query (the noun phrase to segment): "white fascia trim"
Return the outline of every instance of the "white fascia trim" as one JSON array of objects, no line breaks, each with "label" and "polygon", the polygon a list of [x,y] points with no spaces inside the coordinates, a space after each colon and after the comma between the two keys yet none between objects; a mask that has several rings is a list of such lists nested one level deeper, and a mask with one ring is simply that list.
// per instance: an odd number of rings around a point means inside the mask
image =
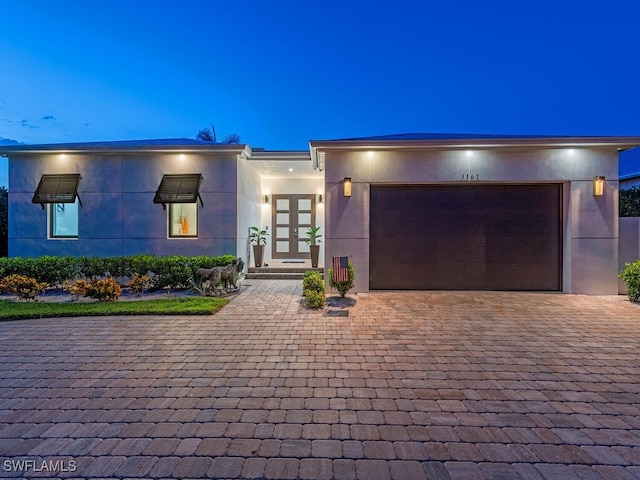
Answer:
[{"label": "white fascia trim", "polygon": [[482,139],[416,140],[340,141],[310,141],[310,148],[313,155],[317,155],[317,150],[356,150],[415,149],[448,148],[506,148],[521,147],[554,148],[599,147],[615,147],[620,151],[640,146],[640,137],[562,137],[560,138],[530,138]]}]

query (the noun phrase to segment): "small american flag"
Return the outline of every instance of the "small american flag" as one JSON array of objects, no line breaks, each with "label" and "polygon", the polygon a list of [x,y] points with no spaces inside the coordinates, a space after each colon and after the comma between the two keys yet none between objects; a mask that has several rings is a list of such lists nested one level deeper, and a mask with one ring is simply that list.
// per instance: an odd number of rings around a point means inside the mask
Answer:
[{"label": "small american flag", "polygon": [[341,257],[332,257],[333,269],[333,280],[336,282],[345,282],[349,280],[348,271],[348,257],[345,256]]}]

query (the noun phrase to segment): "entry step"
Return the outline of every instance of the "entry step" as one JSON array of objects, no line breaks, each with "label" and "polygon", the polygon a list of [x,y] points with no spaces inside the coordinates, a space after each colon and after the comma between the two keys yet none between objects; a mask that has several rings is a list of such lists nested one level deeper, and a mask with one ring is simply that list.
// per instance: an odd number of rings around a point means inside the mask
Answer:
[{"label": "entry step", "polygon": [[308,271],[315,271],[323,275],[324,271],[322,268],[302,267],[279,267],[249,267],[245,279],[304,279],[304,274]]}]

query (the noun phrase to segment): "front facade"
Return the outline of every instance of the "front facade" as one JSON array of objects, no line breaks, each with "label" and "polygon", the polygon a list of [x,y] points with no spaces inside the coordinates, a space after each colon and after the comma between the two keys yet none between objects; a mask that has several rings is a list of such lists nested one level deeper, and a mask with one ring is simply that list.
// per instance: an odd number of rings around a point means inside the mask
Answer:
[{"label": "front facade", "polygon": [[[292,209],[283,209],[286,202],[302,202],[317,225],[323,226],[323,214],[317,215],[316,199],[323,188],[323,174],[312,169],[309,152],[253,152],[247,145],[220,145],[188,139],[8,147],[10,192],[9,213],[9,256],[73,255],[119,256],[147,253],[159,255],[213,255],[232,254],[247,257],[249,226],[259,226],[270,231],[279,224],[279,242],[269,242],[266,259],[291,256],[295,258],[308,256],[305,243],[296,240],[312,219],[295,213],[295,240],[285,246],[285,228],[294,218]],[[54,191],[71,178],[78,178],[77,187],[70,195],[69,203]],[[280,208],[277,217],[270,207],[274,200]],[[272,199],[269,190],[277,194]]]},{"label": "front facade", "polygon": [[[309,256],[303,233],[311,226],[320,226],[323,237],[321,256],[329,267],[334,256],[348,256],[356,268],[355,292],[383,289],[502,290],[552,291],[593,294],[615,294],[619,292],[618,152],[640,145],[640,137],[508,137],[422,134],[333,141],[312,141],[308,152],[267,151],[244,145],[222,145],[188,139],[6,147],[0,153],[9,157],[9,256],[72,255],[120,256],[141,253],[199,255],[235,254],[251,263],[248,236],[249,226],[268,230],[265,263],[302,262]],[[55,191],[67,185],[67,197]]]},{"label": "front facade", "polygon": [[[374,289],[533,290],[594,294],[618,294],[618,153],[638,144],[638,138],[613,138],[521,137],[405,135],[325,142],[311,141],[312,157],[325,171],[327,248],[325,262],[333,256],[350,256],[356,269],[356,291]],[[344,195],[347,183],[351,196]]]}]

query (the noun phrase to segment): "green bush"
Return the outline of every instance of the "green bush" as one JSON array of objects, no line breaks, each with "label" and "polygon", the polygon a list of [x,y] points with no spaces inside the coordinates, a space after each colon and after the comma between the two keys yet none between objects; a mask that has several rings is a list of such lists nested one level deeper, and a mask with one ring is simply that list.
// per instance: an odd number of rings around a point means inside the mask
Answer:
[{"label": "green bush", "polygon": [[320,292],[312,290],[305,290],[304,294],[308,306],[313,309],[319,309],[323,307],[326,301],[324,292]]},{"label": "green bush", "polygon": [[150,290],[156,290],[165,288],[176,289],[184,289],[190,287],[190,279],[194,276],[188,263],[187,257],[179,255],[173,255],[171,256],[157,257],[154,262],[150,284]]},{"label": "green bush", "polygon": [[49,284],[58,288],[62,288],[64,282],[71,278],[75,278],[78,274],[77,260],[72,257],[66,256],[62,257],[46,256],[35,258],[35,270],[34,275],[38,280]]},{"label": "green bush", "polygon": [[153,271],[155,261],[157,257],[153,255],[147,254],[140,254],[132,256],[127,257],[131,274],[145,275]]},{"label": "green bush", "polygon": [[325,294],[325,288],[324,281],[320,273],[315,271],[307,271],[304,276],[303,281],[303,288],[304,296],[306,296],[308,291],[315,292]]},{"label": "green bush", "polygon": [[102,259],[103,263],[104,272],[102,276],[111,276],[116,278],[121,277],[130,277],[133,273],[130,267],[130,257],[107,257]]},{"label": "green bush", "polygon": [[85,278],[91,279],[92,278],[102,277],[105,276],[106,272],[105,264],[102,258],[95,256],[90,257],[81,257],[78,259],[79,265],[79,275]]},{"label": "green bush", "polygon": [[92,256],[74,257],[66,256],[62,257],[46,256],[34,258],[22,257],[0,258],[0,278],[13,274],[24,275],[60,288],[66,283],[72,282],[79,278],[92,279],[109,277],[120,278],[127,277],[132,278],[136,273],[140,276],[148,275],[151,279],[149,288],[155,290],[163,288],[181,289],[188,288],[197,268],[211,268],[230,264],[234,259],[234,255],[188,257],[184,256],[158,256],[145,254],[131,256],[115,257],[102,257]]},{"label": "green bush", "polygon": [[65,281],[74,278],[78,275],[78,266],[77,259],[69,256],[60,257],[48,256],[33,258],[25,258],[21,257],[5,258],[0,259],[0,276],[4,276],[16,274],[21,275],[25,275],[36,279],[41,282],[61,288]]},{"label": "green bush", "polygon": [[29,276],[37,279],[36,275],[37,273],[36,258],[20,257],[14,258],[6,258],[7,262],[4,269],[0,274],[6,276],[15,274]]},{"label": "green bush", "polygon": [[631,302],[638,302],[640,295],[640,260],[631,263],[627,262],[625,266],[618,276],[627,286],[627,293],[628,297]]},{"label": "green bush", "polygon": [[332,268],[329,269],[329,284],[331,288],[335,288],[337,290],[341,297],[344,297],[349,290],[353,288],[354,284],[355,273],[355,269],[351,261],[348,261],[348,280],[339,282],[335,281]]}]

